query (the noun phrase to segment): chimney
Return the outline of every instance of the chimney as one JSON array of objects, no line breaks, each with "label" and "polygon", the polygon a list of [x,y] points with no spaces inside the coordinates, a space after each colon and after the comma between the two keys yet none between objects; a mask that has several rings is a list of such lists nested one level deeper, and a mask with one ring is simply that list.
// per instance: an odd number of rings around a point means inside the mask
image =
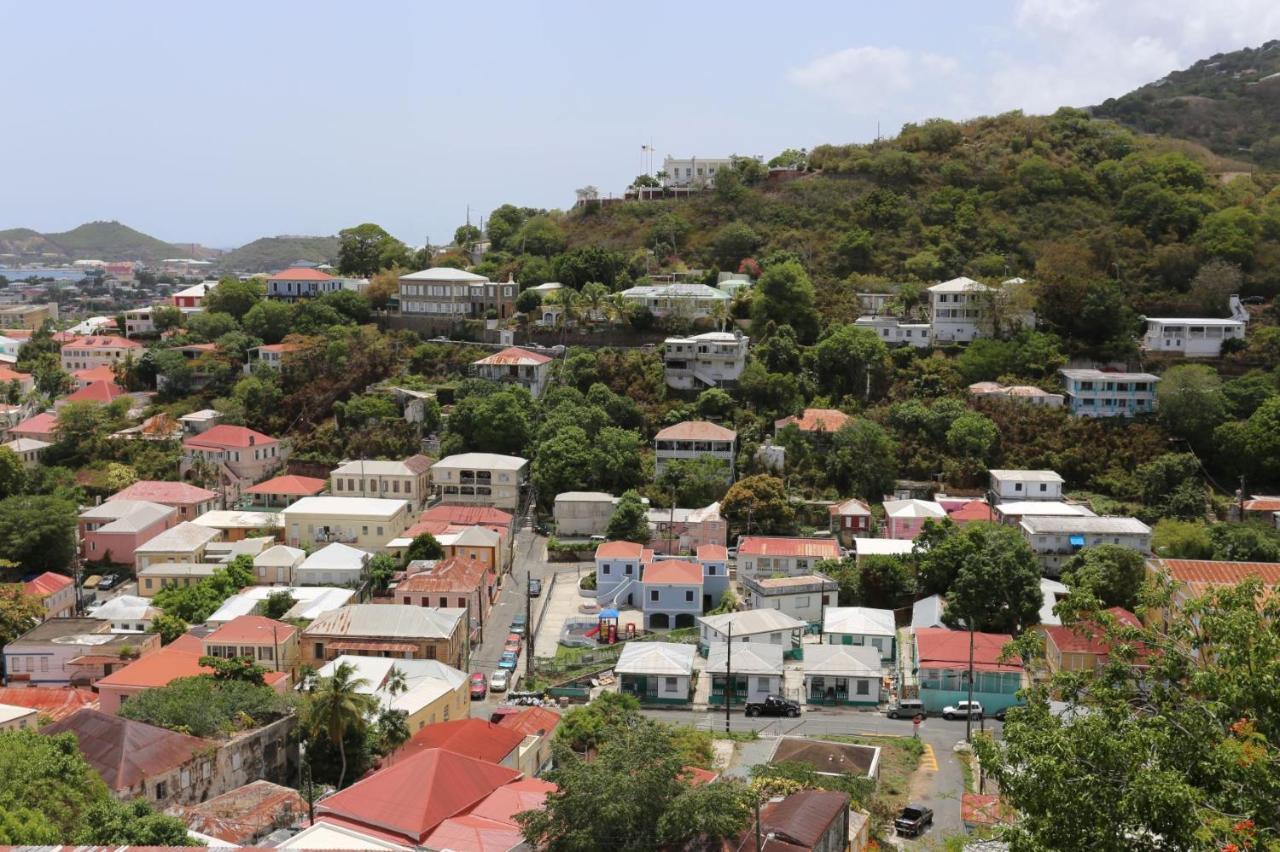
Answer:
[{"label": "chimney", "polygon": [[250,434],[248,440],[249,446],[254,446],[256,442],[256,439],[254,435]]}]

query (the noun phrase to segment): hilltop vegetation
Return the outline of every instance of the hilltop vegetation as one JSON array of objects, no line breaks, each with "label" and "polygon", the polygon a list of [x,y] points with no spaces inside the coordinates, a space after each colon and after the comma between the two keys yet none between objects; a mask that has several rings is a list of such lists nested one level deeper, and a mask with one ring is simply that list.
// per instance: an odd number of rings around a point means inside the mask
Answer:
[{"label": "hilltop vegetation", "polygon": [[153,262],[169,257],[189,255],[191,250],[183,250],[115,221],[97,221],[86,223],[66,232],[42,234],[26,227],[0,231],[0,253],[11,253],[50,260],[99,259],[107,260],[126,259]]},{"label": "hilltop vegetation", "polygon": [[225,254],[219,259],[219,264],[225,269],[238,272],[275,272],[300,260],[315,263],[332,263],[338,257],[339,239],[335,236],[284,236],[260,238]]},{"label": "hilltop vegetation", "polygon": [[1195,141],[1224,156],[1247,160],[1268,168],[1280,168],[1280,75],[1280,49],[1280,40],[1272,40],[1258,47],[1218,54],[1118,98],[1111,98],[1092,110],[1095,115],[1114,119],[1144,132],[1168,135]]}]

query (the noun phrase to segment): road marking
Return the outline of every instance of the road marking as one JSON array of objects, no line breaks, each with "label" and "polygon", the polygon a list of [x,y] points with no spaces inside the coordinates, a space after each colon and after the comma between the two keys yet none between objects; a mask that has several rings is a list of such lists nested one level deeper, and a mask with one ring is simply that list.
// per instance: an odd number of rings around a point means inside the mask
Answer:
[{"label": "road marking", "polygon": [[927,771],[936,772],[939,768],[934,750],[931,745],[926,743],[923,748],[923,752],[920,761],[921,767]]}]

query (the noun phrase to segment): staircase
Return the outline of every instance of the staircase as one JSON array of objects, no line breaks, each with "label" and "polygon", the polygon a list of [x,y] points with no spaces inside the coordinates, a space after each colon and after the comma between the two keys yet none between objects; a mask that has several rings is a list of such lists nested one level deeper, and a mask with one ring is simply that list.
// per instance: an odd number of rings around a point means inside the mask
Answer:
[{"label": "staircase", "polygon": [[634,577],[627,577],[623,582],[610,592],[597,595],[597,601],[601,606],[608,605],[616,608],[618,599],[625,596],[632,588],[639,585]]}]

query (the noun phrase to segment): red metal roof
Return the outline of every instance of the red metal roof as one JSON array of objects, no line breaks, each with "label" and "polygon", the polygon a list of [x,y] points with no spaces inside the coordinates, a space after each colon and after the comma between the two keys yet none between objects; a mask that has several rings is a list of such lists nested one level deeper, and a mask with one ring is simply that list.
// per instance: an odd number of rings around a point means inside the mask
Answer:
[{"label": "red metal roof", "polygon": [[1217,584],[1236,584],[1249,577],[1257,577],[1267,586],[1280,585],[1280,563],[1231,561],[1176,559],[1159,559],[1158,564],[1167,571],[1173,580],[1180,583]]},{"label": "red metal roof", "polygon": [[203,654],[203,646],[199,639],[189,633],[167,646],[144,656],[98,681],[98,687],[152,688],[165,686],[179,678],[211,673],[212,669],[200,665],[198,661]]},{"label": "red metal roof", "polygon": [[326,480],[312,477],[293,475],[283,475],[272,478],[246,489],[246,493],[255,494],[282,494],[292,496],[312,496],[321,492],[328,485]]},{"label": "red metal roof", "polygon": [[62,719],[83,708],[97,709],[98,705],[97,695],[86,689],[38,687],[0,687],[0,704],[19,706],[37,710],[40,715],[46,716],[55,721]]},{"label": "red metal roof", "polygon": [[30,596],[44,597],[54,594],[72,585],[74,581],[70,577],[52,572],[44,572],[23,585],[23,593]]},{"label": "red metal roof", "polygon": [[0,381],[7,382],[14,380],[25,383],[32,379],[32,374],[18,372],[5,365],[0,365]]},{"label": "red metal roof", "polygon": [[497,764],[504,759],[523,742],[525,735],[508,727],[501,726],[482,719],[468,718],[427,725],[418,731],[395,752],[392,760],[393,764],[411,756],[433,749],[441,749],[471,758]]},{"label": "red metal roof", "polygon": [[[1047,640],[1053,643],[1062,653],[1086,653],[1101,656],[1108,654],[1111,648],[1103,637],[1101,625],[1091,621],[1072,625],[1051,625],[1043,627]],[[1140,622],[1134,614],[1120,607],[1113,607],[1106,610],[1119,621],[1131,627],[1141,627]]]},{"label": "red metal roof", "polygon": [[595,553],[595,559],[625,559],[629,558],[640,559],[645,549],[644,545],[625,541],[610,541],[599,544]]},{"label": "red metal roof", "polygon": [[736,432],[716,424],[704,421],[685,421],[661,430],[655,435],[655,440],[694,440],[717,441],[732,441],[736,439]]},{"label": "red metal roof", "polygon": [[140,349],[144,347],[141,343],[126,338],[115,336],[101,336],[94,335],[75,337],[62,343],[63,348],[70,347],[81,349]]},{"label": "red metal roof", "polygon": [[475,364],[492,365],[533,366],[545,364],[553,360],[552,357],[533,352],[517,347],[509,347],[475,362]]},{"label": "red metal roof", "polygon": [[989,522],[993,520],[993,514],[991,506],[985,500],[975,499],[967,502],[957,510],[949,513],[949,517],[957,523],[972,522]]},{"label": "red metal roof", "polygon": [[416,653],[419,649],[417,645],[407,642],[382,641],[374,640],[364,641],[341,641],[330,643],[328,647],[337,651],[359,651],[409,653]]},{"label": "red metal roof", "polygon": [[17,424],[10,432],[37,435],[54,435],[58,427],[57,415],[50,412],[42,412]]},{"label": "red metal roof", "polygon": [[502,714],[497,723],[500,727],[511,728],[523,736],[538,735],[548,735],[554,731],[561,719],[560,714],[544,707],[531,707],[517,712]]},{"label": "red metal roof", "polygon": [[286,641],[298,631],[292,625],[261,616],[251,615],[243,615],[230,620],[205,637],[206,643],[253,644],[266,644]]},{"label": "red metal roof", "polygon": [[105,381],[94,381],[66,397],[64,402],[96,402],[106,404],[121,396],[126,394],[125,389],[113,382]]},{"label": "red metal roof", "polygon": [[714,562],[717,561],[726,561],[728,557],[728,548],[722,545],[712,544],[703,544],[698,547],[696,553],[696,558],[700,561]]},{"label": "red metal roof", "polygon": [[115,373],[112,367],[105,365],[101,365],[96,367],[73,372],[73,377],[86,384],[97,381],[115,381]]},{"label": "red metal roof", "polygon": [[680,560],[662,560],[653,563],[646,567],[642,581],[647,584],[701,585],[703,569],[699,563]]},{"label": "red metal roof", "polygon": [[718,773],[695,766],[686,766],[682,774],[686,781],[691,786],[700,786],[714,781],[720,777]]},{"label": "red metal roof", "polygon": [[267,344],[257,347],[260,351],[283,353],[297,351],[302,348],[301,344],[293,343],[279,343],[277,344]]},{"label": "red metal roof", "polygon": [[333,280],[333,277],[317,269],[308,267],[290,267],[274,274],[266,280],[271,281],[326,281]]},{"label": "red metal roof", "polygon": [[1246,512],[1271,512],[1280,511],[1280,497],[1256,497],[1244,502],[1243,507]]},{"label": "red metal roof", "polygon": [[738,550],[739,556],[747,555],[769,557],[795,557],[825,559],[840,559],[840,549],[838,543],[833,539],[750,536],[742,538]]},{"label": "red metal roof", "polygon": [[394,588],[396,592],[412,592],[473,591],[481,586],[491,569],[479,561],[457,556],[438,561],[431,569],[409,575]]},{"label": "red metal roof", "polygon": [[263,446],[278,443],[276,439],[246,427],[223,424],[219,424],[204,432],[187,439],[184,443],[184,447],[198,448],[214,448],[219,449],[230,448],[241,449],[253,446]]},{"label": "red metal roof", "polygon": [[446,819],[466,812],[498,788],[520,777],[518,771],[442,749],[432,748],[399,760],[316,804],[317,814],[334,815],[347,824],[389,833],[415,844],[421,844],[429,833]]},{"label": "red metal roof", "polygon": [[148,501],[172,506],[183,505],[193,505],[214,500],[219,496],[216,492],[184,482],[158,481],[143,480],[137,482],[110,496],[107,500],[133,500]]},{"label": "red metal roof", "polygon": [[470,814],[513,826],[517,824],[514,815],[527,810],[539,810],[543,808],[548,795],[558,790],[557,785],[545,780],[534,778],[523,778],[498,788],[471,810]]},{"label": "red metal roof", "polygon": [[850,417],[843,412],[833,409],[806,408],[800,416],[791,416],[775,421],[775,430],[780,430],[789,425],[794,425],[802,432],[836,432],[849,421]]},{"label": "red metal roof", "polygon": [[514,516],[497,508],[478,506],[468,506],[441,504],[424,511],[420,516],[420,521],[445,521],[467,525],[486,524],[493,524],[506,527],[510,525]]},{"label": "red metal roof", "polygon": [[144,723],[86,708],[44,728],[40,732],[47,735],[70,733],[76,736],[83,757],[113,791],[131,789],[149,778],[172,770],[192,760],[198,753],[213,748],[212,742]]},{"label": "red metal roof", "polygon": [[238,845],[243,846],[276,829],[291,826],[299,822],[307,814],[307,803],[296,790],[264,780],[257,780],[197,804],[180,808],[180,816],[190,830]]},{"label": "red metal roof", "polygon": [[[850,806],[849,794],[820,790],[802,790],[783,799],[762,804],[760,811],[761,834],[769,839],[762,846],[768,852],[809,852],[819,845],[829,828]],[[737,852],[757,852],[754,823],[732,840],[727,841],[717,848]]]},{"label": "red metal roof", "polygon": [[[918,656],[921,668],[949,669],[967,668],[969,664],[969,647],[970,635],[968,631],[954,631],[943,628],[920,628],[915,631]],[[1016,672],[1024,669],[1020,664],[999,662],[1003,647],[1012,641],[1012,636],[1005,634],[974,633],[974,668],[985,671]]]},{"label": "red metal roof", "polygon": [[444,820],[423,842],[423,846],[430,849],[453,850],[469,852],[504,852],[523,847],[524,841],[522,830],[513,825],[471,815],[465,815]]}]

